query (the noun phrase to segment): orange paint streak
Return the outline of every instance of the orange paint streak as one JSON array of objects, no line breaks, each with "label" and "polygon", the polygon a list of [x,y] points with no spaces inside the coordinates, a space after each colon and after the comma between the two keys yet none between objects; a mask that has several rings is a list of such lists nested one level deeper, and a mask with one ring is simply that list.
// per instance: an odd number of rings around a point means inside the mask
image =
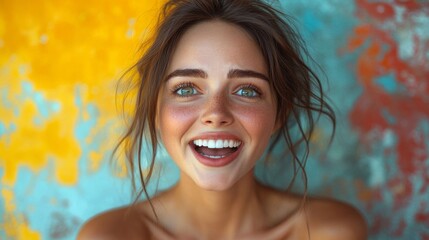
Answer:
[{"label": "orange paint streak", "polygon": [[381,52],[381,46],[380,44],[376,42],[372,42],[367,49],[365,49],[361,56],[358,60],[357,65],[358,78],[362,83],[364,86],[369,87],[369,86],[374,78],[380,75],[380,72],[378,67],[377,66],[377,59],[379,55]]}]

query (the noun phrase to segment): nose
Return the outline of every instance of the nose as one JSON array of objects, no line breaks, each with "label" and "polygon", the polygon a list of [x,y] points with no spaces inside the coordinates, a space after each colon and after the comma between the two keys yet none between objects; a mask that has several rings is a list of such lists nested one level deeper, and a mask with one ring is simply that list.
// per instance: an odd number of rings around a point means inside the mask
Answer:
[{"label": "nose", "polygon": [[209,126],[214,127],[218,127],[230,125],[233,121],[233,116],[230,110],[230,106],[229,102],[227,98],[224,94],[218,94],[208,98],[207,102],[205,103],[203,112],[201,118],[202,123]]}]

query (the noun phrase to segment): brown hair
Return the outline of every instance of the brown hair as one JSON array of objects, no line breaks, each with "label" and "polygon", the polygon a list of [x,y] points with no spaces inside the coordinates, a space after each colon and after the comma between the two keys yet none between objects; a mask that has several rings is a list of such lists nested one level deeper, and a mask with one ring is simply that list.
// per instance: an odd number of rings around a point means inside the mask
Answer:
[{"label": "brown hair", "polygon": [[[158,140],[155,125],[158,94],[166,76],[166,71],[171,58],[182,35],[192,26],[203,21],[218,20],[237,25],[246,31],[254,40],[260,48],[267,65],[270,86],[277,99],[277,120],[282,126],[274,135],[266,156],[270,156],[275,146],[283,139],[287,146],[283,156],[290,154],[293,160],[294,172],[293,183],[298,170],[302,171],[306,194],[307,180],[304,167],[309,153],[309,142],[314,129],[315,122],[320,115],[326,115],[331,121],[333,125],[333,134],[335,127],[335,116],[333,110],[326,102],[319,78],[304,61],[304,57],[311,60],[301,38],[290,24],[286,22],[287,16],[261,0],[170,0],[164,6],[160,15],[159,21],[154,38],[149,42],[143,55],[140,59],[131,69],[138,69],[138,90],[131,124],[115,150],[124,144],[126,156],[131,172],[134,190],[135,190],[135,171],[138,167],[138,174],[141,184],[141,188],[138,192],[136,200],[144,193],[148,199],[147,184],[152,175],[157,151]],[[148,170],[144,176],[141,161],[141,155],[145,141],[150,147],[151,155]],[[290,130],[292,122],[298,131],[299,137],[292,134]],[[302,146],[305,153],[299,158],[297,149]]]}]

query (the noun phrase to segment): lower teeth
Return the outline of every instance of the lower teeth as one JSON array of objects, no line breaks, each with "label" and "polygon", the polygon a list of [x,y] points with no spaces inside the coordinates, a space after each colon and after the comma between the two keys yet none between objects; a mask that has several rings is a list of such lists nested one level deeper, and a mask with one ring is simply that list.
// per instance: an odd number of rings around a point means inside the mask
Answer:
[{"label": "lower teeth", "polygon": [[223,158],[226,156],[216,156],[206,155],[202,154],[203,156],[208,158],[217,159]]}]

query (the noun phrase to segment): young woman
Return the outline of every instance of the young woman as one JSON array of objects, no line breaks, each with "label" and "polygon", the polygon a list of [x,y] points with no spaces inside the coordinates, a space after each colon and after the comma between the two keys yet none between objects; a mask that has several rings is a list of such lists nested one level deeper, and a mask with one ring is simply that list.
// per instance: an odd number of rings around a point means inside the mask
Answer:
[{"label": "young woman", "polygon": [[[258,182],[253,171],[257,160],[264,156],[268,157],[276,144],[285,144],[287,151],[281,161],[292,161],[303,170],[306,154],[300,158],[298,152],[300,145],[308,154],[308,143],[314,124],[313,113],[327,115],[335,123],[334,113],[325,101],[319,80],[304,62],[302,56],[305,52],[300,40],[293,30],[283,19],[281,13],[260,0],[173,0],[166,3],[156,35],[143,56],[135,66],[139,73],[139,87],[132,124],[121,143],[125,145],[131,170],[138,169],[143,191],[147,196],[146,187],[152,171],[158,144],[162,144],[180,169],[180,179],[174,187],[142,202],[100,214],[86,223],[79,234],[78,239],[310,239],[314,240],[335,239],[366,239],[366,225],[360,214],[350,206],[333,200],[313,198],[275,189]],[[143,176],[139,157],[146,140],[152,147],[153,155],[148,176]],[[298,129],[299,137],[291,132],[291,128]]]}]

